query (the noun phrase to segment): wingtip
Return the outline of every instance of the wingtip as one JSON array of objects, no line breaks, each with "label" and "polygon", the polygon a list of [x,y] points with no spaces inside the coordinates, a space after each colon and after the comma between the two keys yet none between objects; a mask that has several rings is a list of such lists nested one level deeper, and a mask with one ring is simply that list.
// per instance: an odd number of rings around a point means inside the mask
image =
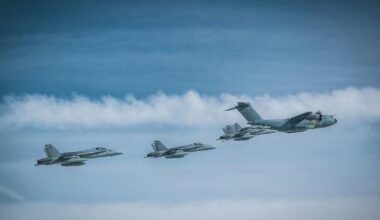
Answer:
[{"label": "wingtip", "polygon": [[229,108],[223,111],[228,111],[233,110],[237,108],[237,106],[233,106],[235,107]]}]

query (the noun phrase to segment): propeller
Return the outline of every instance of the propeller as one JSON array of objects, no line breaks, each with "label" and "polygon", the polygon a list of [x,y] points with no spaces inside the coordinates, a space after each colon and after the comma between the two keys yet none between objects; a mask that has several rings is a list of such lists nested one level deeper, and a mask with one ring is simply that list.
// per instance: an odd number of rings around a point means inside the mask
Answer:
[{"label": "propeller", "polygon": [[316,111],[316,114],[320,115],[319,116],[317,120],[319,123],[322,119],[322,114],[320,110]]}]

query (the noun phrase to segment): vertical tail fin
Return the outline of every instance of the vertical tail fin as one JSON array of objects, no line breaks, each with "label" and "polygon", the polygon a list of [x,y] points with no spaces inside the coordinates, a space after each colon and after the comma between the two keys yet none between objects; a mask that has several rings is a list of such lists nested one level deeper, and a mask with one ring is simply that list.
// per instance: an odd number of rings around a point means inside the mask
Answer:
[{"label": "vertical tail fin", "polygon": [[46,144],[44,150],[46,154],[46,156],[50,158],[51,157],[59,157],[61,154],[54,146],[50,144]]},{"label": "vertical tail fin", "polygon": [[225,110],[227,111],[235,109],[237,109],[243,116],[248,122],[254,122],[258,120],[262,120],[262,119],[258,113],[254,110],[250,104],[251,103],[242,102],[238,102],[238,105],[232,108]]},{"label": "vertical tail fin", "polygon": [[228,132],[226,128],[221,129],[223,130],[224,134],[226,134],[227,136]]},{"label": "vertical tail fin", "polygon": [[153,149],[153,151],[157,151],[156,145],[153,143],[151,143],[151,145]]},{"label": "vertical tail fin", "polygon": [[167,150],[167,146],[166,148],[159,140],[155,140],[152,144],[152,147],[154,151],[162,151]]},{"label": "vertical tail fin", "polygon": [[224,133],[227,135],[229,135],[234,134],[238,132],[242,129],[240,125],[237,123],[236,123],[232,125],[228,125],[224,128],[223,129]]},{"label": "vertical tail fin", "polygon": [[235,131],[237,132],[241,130],[242,128],[238,123],[234,123],[234,125],[233,126]]},{"label": "vertical tail fin", "polygon": [[227,125],[226,128],[227,134],[231,134],[235,133],[233,127],[231,125]]}]

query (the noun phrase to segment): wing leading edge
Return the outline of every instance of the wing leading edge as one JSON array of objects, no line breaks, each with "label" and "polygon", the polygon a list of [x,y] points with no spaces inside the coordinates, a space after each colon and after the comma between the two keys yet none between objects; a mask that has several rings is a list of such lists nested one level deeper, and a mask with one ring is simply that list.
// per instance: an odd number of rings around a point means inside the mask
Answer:
[{"label": "wing leading edge", "polygon": [[305,119],[311,114],[313,113],[311,112],[305,112],[305,113],[295,116],[289,119],[282,127],[286,129],[291,129],[293,128],[298,124]]}]

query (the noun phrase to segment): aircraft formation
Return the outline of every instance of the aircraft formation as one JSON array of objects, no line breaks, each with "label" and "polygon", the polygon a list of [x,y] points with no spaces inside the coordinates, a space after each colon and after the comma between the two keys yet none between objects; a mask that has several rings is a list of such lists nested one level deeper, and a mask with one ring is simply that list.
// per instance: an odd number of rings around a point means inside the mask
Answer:
[{"label": "aircraft formation", "polygon": [[[263,119],[248,102],[238,102],[236,106],[228,109],[225,111],[238,110],[242,116],[246,119],[248,126],[243,128],[237,123],[230,125],[228,125],[221,130],[225,133],[216,140],[226,141],[230,140],[239,141],[245,141],[259,135],[275,133],[276,132],[283,132],[287,133],[302,132],[309,129],[324,128],[335,124],[338,120],[332,115],[323,115],[321,111],[311,112],[306,112],[290,118],[282,119]],[[52,144],[46,144],[44,150],[47,157],[37,160],[36,166],[41,165],[46,165],[59,164],[62,166],[82,166],[89,159],[101,157],[110,157],[123,154],[123,152],[103,147],[98,147],[90,149],[72,152],[59,152]],[[181,158],[191,153],[199,151],[204,151],[216,149],[216,147],[200,143],[195,143],[169,148],[162,144],[159,140],[155,140],[151,145],[154,151],[149,153],[144,158],[151,158],[164,157],[169,159],[176,158]]]}]

